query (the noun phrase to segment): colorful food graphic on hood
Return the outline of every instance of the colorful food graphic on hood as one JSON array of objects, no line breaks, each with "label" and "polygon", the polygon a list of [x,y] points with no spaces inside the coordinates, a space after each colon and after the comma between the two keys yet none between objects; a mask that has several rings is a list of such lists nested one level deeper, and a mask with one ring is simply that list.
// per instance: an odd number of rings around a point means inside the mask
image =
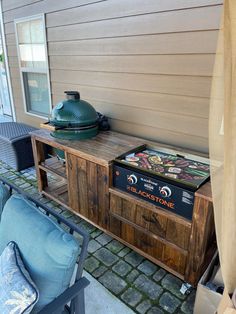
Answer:
[{"label": "colorful food graphic on hood", "polygon": [[121,161],[137,168],[144,170],[153,174],[157,174],[163,177],[168,178],[182,184],[190,185],[197,188],[205,182],[209,178],[210,174],[210,169],[209,165],[201,162],[189,159],[183,157],[178,155],[174,155],[150,149],[145,149],[141,151],[128,154],[122,157]]}]

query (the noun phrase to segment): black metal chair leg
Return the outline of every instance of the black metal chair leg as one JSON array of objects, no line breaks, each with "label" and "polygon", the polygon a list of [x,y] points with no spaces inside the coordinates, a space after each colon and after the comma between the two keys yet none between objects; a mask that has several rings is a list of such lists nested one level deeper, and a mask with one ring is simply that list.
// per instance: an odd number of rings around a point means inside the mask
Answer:
[{"label": "black metal chair leg", "polygon": [[75,314],[85,314],[85,300],[84,289],[82,289],[79,293],[76,301],[77,303],[75,308],[78,309],[75,312]]}]

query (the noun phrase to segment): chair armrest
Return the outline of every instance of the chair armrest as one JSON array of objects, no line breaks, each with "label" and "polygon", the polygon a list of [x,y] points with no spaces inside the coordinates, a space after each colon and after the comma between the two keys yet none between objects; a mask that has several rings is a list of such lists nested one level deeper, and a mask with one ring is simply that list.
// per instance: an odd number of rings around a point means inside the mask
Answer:
[{"label": "chair armrest", "polygon": [[67,289],[60,295],[50,303],[43,308],[38,314],[49,314],[58,313],[55,311],[57,311],[62,308],[70,301],[80,293],[80,291],[87,287],[89,284],[90,283],[88,279],[84,277],[83,277],[80,279],[70,287]]}]

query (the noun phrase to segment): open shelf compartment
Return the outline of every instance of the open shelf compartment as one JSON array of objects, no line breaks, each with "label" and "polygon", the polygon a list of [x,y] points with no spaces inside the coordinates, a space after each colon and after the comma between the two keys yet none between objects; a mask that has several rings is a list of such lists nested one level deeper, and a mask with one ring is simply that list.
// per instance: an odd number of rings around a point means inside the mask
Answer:
[{"label": "open shelf compartment", "polygon": [[43,189],[42,193],[44,194],[53,200],[60,203],[62,205],[66,207],[70,206],[69,205],[68,195],[68,191],[67,180],[63,179],[59,180],[61,181],[53,182],[49,182],[48,186]]},{"label": "open shelf compartment", "polygon": [[54,156],[47,159],[39,165],[39,168],[47,172],[47,171],[51,172],[51,173],[61,177],[65,179],[67,178],[66,173],[66,167],[64,162],[60,160],[55,156]]}]

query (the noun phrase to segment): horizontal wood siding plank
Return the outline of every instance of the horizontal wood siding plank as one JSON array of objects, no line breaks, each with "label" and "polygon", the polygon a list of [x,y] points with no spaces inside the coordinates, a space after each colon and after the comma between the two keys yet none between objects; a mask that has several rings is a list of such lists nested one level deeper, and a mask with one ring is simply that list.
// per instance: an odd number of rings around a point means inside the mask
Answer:
[{"label": "horizontal wood siding plank", "polygon": [[23,105],[22,109],[24,109],[23,100],[23,95],[21,86],[17,86],[17,87],[14,92],[14,98],[16,101],[15,106],[17,107],[21,107],[19,106]]},{"label": "horizontal wood siding plank", "polygon": [[131,16],[133,15],[146,14],[156,12],[161,12],[171,10],[171,11],[181,9],[222,4],[222,0],[187,0],[149,0],[144,2],[143,0],[135,0],[135,6],[133,0],[110,0],[106,1],[92,4],[89,6],[85,6],[69,9],[64,11],[54,12],[49,15],[47,21],[47,27],[51,27],[72,24],[88,22],[99,20]]},{"label": "horizontal wood siding plank", "polygon": [[110,72],[129,73],[159,74],[180,75],[203,76],[212,76],[215,57],[215,54],[203,54],[201,55],[156,55],[122,56],[72,56],[68,57],[62,56],[54,56],[50,57],[50,68],[52,69],[73,70]]},{"label": "horizontal wood siding plank", "polygon": [[8,45],[7,48],[7,52],[8,56],[15,57],[17,57],[17,49],[15,45]]},{"label": "horizontal wood siding plank", "polygon": [[[209,98],[190,97],[184,96],[175,96],[164,94],[154,93],[148,93],[137,91],[131,91],[119,89],[103,88],[69,84],[65,83],[55,83],[53,82],[51,87],[54,94],[61,95],[64,100],[63,91],[71,89],[72,90],[79,90],[82,98],[86,99],[90,98],[92,102],[97,101],[111,103],[121,105],[126,105],[134,107],[143,108],[145,103],[145,108],[151,110],[156,110],[169,113],[177,113],[181,114],[194,116],[199,117],[208,118],[209,110]],[[19,73],[14,73],[15,76]]]},{"label": "horizontal wood siding plank", "polygon": [[38,2],[42,2],[44,0],[2,0],[2,8],[3,12],[10,10],[11,10],[28,5]]},{"label": "horizontal wood siding plank", "polygon": [[18,57],[16,56],[8,56],[8,61],[9,67],[18,67],[19,65],[18,61]]},{"label": "horizontal wood siding plank", "polygon": [[29,125],[33,125],[39,128],[40,127],[40,123],[44,122],[46,120],[42,120],[42,118],[38,118],[34,116],[27,114],[23,111],[21,110],[23,109],[19,110],[17,108],[16,113],[17,122],[18,121],[20,121],[25,123]]},{"label": "horizontal wood siding plank", "polygon": [[[181,115],[177,114],[179,113],[173,114],[157,111],[149,110],[142,108],[136,108],[128,106],[122,106],[115,104],[95,101],[91,101],[88,97],[87,101],[93,104],[96,110],[106,115],[110,118],[116,119],[140,125],[149,126],[154,128],[158,126],[158,128],[165,129],[173,132],[177,130],[180,133],[185,133],[187,129],[188,134],[203,137],[208,137],[208,119],[190,116]],[[62,99],[59,95],[59,99]]]},{"label": "horizontal wood siding plank", "polygon": [[123,36],[139,35],[161,33],[166,33],[203,30],[211,30],[219,28],[220,16],[222,5],[216,6],[167,12],[149,14],[116,19],[106,20],[80,24],[76,24],[51,28],[48,28],[48,41],[57,41],[70,40],[94,38],[101,38]]},{"label": "horizontal wood siding plank", "polygon": [[10,23],[6,23],[4,24],[5,34],[11,34],[15,33],[15,29],[14,22],[8,22]]},{"label": "horizontal wood siding plank", "polygon": [[5,37],[6,39],[6,43],[7,47],[9,45],[16,45],[16,38],[15,33],[11,34],[7,34]]},{"label": "horizontal wood siding plank", "polygon": [[[69,8],[76,7],[82,5],[86,5],[90,4],[94,2],[100,2],[97,0],[60,0],[62,1],[54,0],[41,0],[43,1],[36,2],[29,5],[13,9],[3,13],[3,18],[5,23],[13,21],[14,19],[29,16],[36,14],[54,12],[60,10],[64,10]],[[101,1],[105,1],[104,0],[100,0]]]},{"label": "horizontal wood siding plank", "polygon": [[171,144],[180,147],[192,149],[196,151],[208,152],[208,139],[197,136],[193,136],[185,133],[186,134],[180,133],[177,129],[174,133],[167,130],[158,128],[158,125],[156,128],[144,126],[143,125],[135,124],[115,119],[110,119],[111,126],[113,130],[119,131],[123,133],[149,139],[160,142],[166,144]]},{"label": "horizontal wood siding plank", "polygon": [[49,56],[60,55],[62,56],[67,55],[72,55],[76,56],[83,55],[87,56],[92,55],[128,55],[151,54],[186,54],[215,53],[218,35],[218,31],[211,31],[187,32],[181,33],[175,33],[126,37],[108,38],[84,40],[53,42],[49,42]]},{"label": "horizontal wood siding plank", "polygon": [[10,67],[9,71],[10,69],[10,76],[13,80],[13,78],[18,80],[19,82],[20,78],[20,72],[18,66],[17,68],[11,67]]},{"label": "horizontal wood siding plank", "polygon": [[76,71],[51,70],[51,81],[54,82],[73,84],[120,89],[149,92],[153,92],[164,93],[170,95],[179,95],[201,97],[210,97],[211,81],[211,77],[205,77],[172,76],[164,75],[152,75],[138,74],[116,73],[94,72]]}]

